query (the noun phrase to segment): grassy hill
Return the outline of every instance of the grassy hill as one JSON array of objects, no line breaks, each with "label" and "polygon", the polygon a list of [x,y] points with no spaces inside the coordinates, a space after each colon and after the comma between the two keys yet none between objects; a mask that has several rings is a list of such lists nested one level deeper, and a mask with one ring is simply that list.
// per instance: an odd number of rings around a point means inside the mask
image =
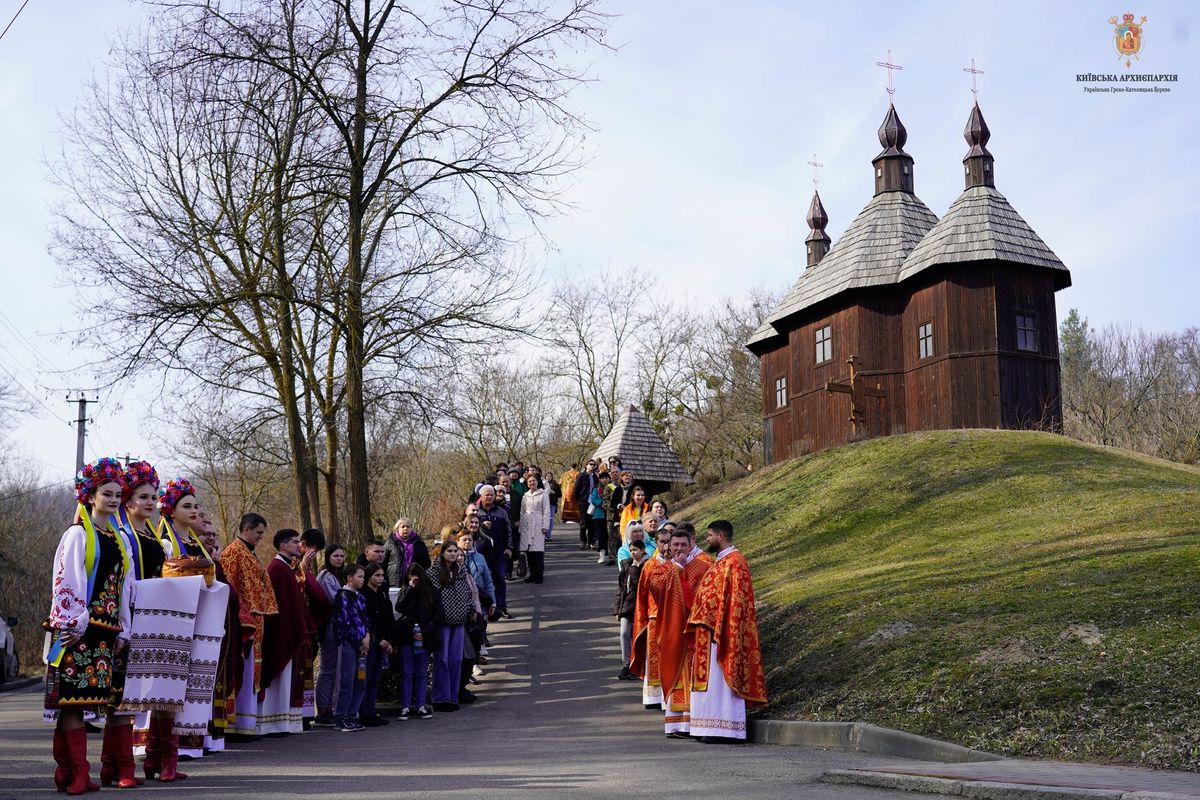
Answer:
[{"label": "grassy hill", "polygon": [[710,491],[672,514],[702,523],[721,516],[731,519],[754,574],[771,699],[768,717],[867,721],[1005,754],[1200,770],[1200,470],[1033,432],[948,431],[879,439],[796,459]]}]

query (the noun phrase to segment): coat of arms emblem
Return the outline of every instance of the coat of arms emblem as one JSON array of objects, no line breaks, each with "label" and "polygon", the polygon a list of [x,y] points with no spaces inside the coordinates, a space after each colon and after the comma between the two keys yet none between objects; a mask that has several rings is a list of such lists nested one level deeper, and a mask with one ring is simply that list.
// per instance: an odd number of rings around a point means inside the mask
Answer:
[{"label": "coat of arms emblem", "polygon": [[1143,32],[1143,27],[1147,20],[1147,16],[1142,16],[1140,22],[1135,22],[1135,14],[1126,12],[1120,20],[1114,16],[1109,18],[1109,23],[1114,26],[1114,45],[1119,57],[1124,59],[1127,68],[1131,68],[1131,60],[1137,58],[1142,46]]}]

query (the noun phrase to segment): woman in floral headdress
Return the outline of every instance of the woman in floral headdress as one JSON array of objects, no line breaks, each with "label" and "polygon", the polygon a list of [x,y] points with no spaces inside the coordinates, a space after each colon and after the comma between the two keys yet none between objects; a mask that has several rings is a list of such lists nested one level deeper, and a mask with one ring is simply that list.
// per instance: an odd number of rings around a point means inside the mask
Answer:
[{"label": "woman in floral headdress", "polygon": [[74,795],[99,789],[89,778],[85,717],[101,716],[114,699],[114,657],[126,645],[129,632],[129,614],[126,543],[112,517],[120,508],[126,483],[124,470],[116,459],[102,458],[83,467],[76,478],[77,521],[64,532],[55,555],[50,615],[43,625],[48,634],[45,706],[47,719],[56,721],[53,750],[56,763],[55,782],[58,789]]},{"label": "woman in floral headdress", "polygon": [[[200,509],[193,486],[186,478],[178,477],[167,482],[158,492],[158,507],[160,514],[159,534],[167,559],[191,558],[202,559],[209,562],[210,578],[215,575],[215,566],[194,529],[200,528]],[[203,735],[194,741],[181,741],[176,731],[176,714],[167,711],[157,710],[152,712],[143,768],[148,779],[157,776],[160,783],[185,779],[188,775],[176,769],[180,753],[192,758],[203,757]]]},{"label": "woman in floral headdress", "polygon": [[[160,578],[166,555],[164,547],[150,523],[157,505],[160,480],[154,467],[146,460],[126,464],[126,485],[123,508],[119,512],[121,524],[127,537],[131,577],[138,581]],[[107,786],[115,780],[120,789],[145,782],[133,776],[134,755],[146,746],[150,734],[149,715],[145,712],[109,714],[101,757],[101,783]]]},{"label": "woman in floral headdress", "polygon": [[133,573],[138,581],[162,577],[162,570],[166,555],[164,545],[152,526],[151,521],[157,505],[160,480],[155,468],[147,461],[138,461],[127,464],[126,473],[127,486],[121,520],[130,537],[130,553]]},{"label": "woman in floral headdress", "polygon": [[[161,517],[159,534],[168,553],[168,558],[179,558],[190,557],[211,560],[209,554],[200,541],[194,529],[201,527],[200,507],[192,484],[185,478],[179,477],[169,481],[159,492],[159,509]],[[213,569],[215,575],[215,563]]]}]

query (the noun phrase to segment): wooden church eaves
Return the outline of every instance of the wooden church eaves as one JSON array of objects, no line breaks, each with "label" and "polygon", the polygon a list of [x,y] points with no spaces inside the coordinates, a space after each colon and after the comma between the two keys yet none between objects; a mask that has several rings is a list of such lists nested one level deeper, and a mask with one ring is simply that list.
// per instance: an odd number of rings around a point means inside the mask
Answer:
[{"label": "wooden church eaves", "polygon": [[1070,271],[1016,211],[1000,192],[990,186],[974,186],[965,190],[952,204],[943,217],[905,259],[899,274],[899,280],[905,280],[935,265],[984,260],[996,260],[1045,268],[1054,272],[1056,290],[1071,285]]},{"label": "wooden church eaves", "polygon": [[785,296],[782,302],[755,332],[747,343],[750,348],[779,334],[774,324],[818,303],[848,290],[897,283],[905,258],[937,223],[937,218],[916,195],[891,190],[874,196],[817,266],[806,270]]}]

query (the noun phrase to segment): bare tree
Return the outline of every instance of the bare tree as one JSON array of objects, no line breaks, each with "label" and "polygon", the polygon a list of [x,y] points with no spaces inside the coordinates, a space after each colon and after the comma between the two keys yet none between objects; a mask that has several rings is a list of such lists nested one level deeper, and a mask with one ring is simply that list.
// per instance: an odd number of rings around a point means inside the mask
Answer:
[{"label": "bare tree", "polygon": [[119,319],[128,336],[108,339],[119,378],[145,368],[167,370],[183,379],[163,399],[173,407],[199,387],[241,393],[278,410],[284,425],[300,524],[311,525],[310,478],[298,396],[304,391],[297,372],[298,304],[308,313],[322,311],[301,294],[313,261],[312,233],[320,229],[328,208],[304,186],[307,151],[320,146],[320,130],[293,84],[252,64],[223,64],[208,70],[179,70],[171,61],[188,32],[162,26],[117,53],[118,68],[107,81],[93,83],[78,114],[67,122],[68,144],[57,165],[58,180],[70,191],[74,202],[60,209],[55,248],[78,282],[111,292],[105,303],[89,310],[105,320]]},{"label": "bare tree", "polygon": [[[59,176],[76,201],[62,211],[58,249],[80,280],[117,289],[118,298],[96,312],[136,332],[123,373],[148,366],[178,371],[204,384],[278,402],[286,427],[297,507],[305,525],[321,506],[315,475],[324,472],[329,512],[335,520],[340,449],[347,450],[351,526],[363,537],[371,530],[368,403],[405,402],[428,408],[429,395],[412,389],[423,371],[450,363],[457,349],[499,330],[516,333],[527,325],[514,303],[529,285],[505,224],[513,215],[530,220],[561,210],[555,192],[576,163],[581,123],[563,104],[583,73],[555,52],[560,46],[599,41],[603,21],[590,0],[566,5],[558,15],[518,0],[489,3],[453,2],[422,16],[393,2],[280,0],[249,3],[160,2],[160,25],[145,45],[127,48],[117,80],[95,87],[92,102],[70,128],[74,146],[59,162]],[[316,439],[325,436],[325,465],[318,466]]]},{"label": "bare tree", "polygon": [[[335,142],[318,168],[331,182],[330,193],[344,204],[347,236],[342,304],[350,510],[353,523],[364,534],[371,526],[367,433],[368,363],[375,347],[403,362],[413,347],[450,347],[479,328],[521,328],[495,311],[516,293],[497,292],[491,279],[505,271],[497,256],[506,245],[504,220],[513,213],[532,220],[557,210],[556,193],[561,181],[578,163],[575,149],[581,122],[563,103],[584,74],[557,52],[562,47],[600,42],[603,20],[592,0],[569,2],[558,13],[519,0],[454,0],[424,14],[390,0],[284,1],[254,5],[209,1],[163,3],[195,36],[183,55],[192,63],[239,61],[260,65],[292,80],[319,109]],[[373,339],[370,333],[373,318],[400,322],[401,329]]]},{"label": "bare tree", "polygon": [[635,268],[621,273],[605,272],[582,279],[563,279],[554,289],[545,322],[546,336],[554,345],[547,363],[550,373],[564,381],[566,396],[576,404],[576,414],[582,422],[581,439],[590,443],[607,434],[615,422],[619,409],[631,392],[634,343],[632,336],[637,326],[655,324],[645,301],[646,280],[640,271]]},{"label": "bare tree", "polygon": [[1197,329],[1191,328],[1179,334],[1153,334],[1123,326],[1110,325],[1097,333],[1073,308],[1061,325],[1064,432],[1082,440],[1131,449],[1187,463],[1200,462],[1200,362]]}]

